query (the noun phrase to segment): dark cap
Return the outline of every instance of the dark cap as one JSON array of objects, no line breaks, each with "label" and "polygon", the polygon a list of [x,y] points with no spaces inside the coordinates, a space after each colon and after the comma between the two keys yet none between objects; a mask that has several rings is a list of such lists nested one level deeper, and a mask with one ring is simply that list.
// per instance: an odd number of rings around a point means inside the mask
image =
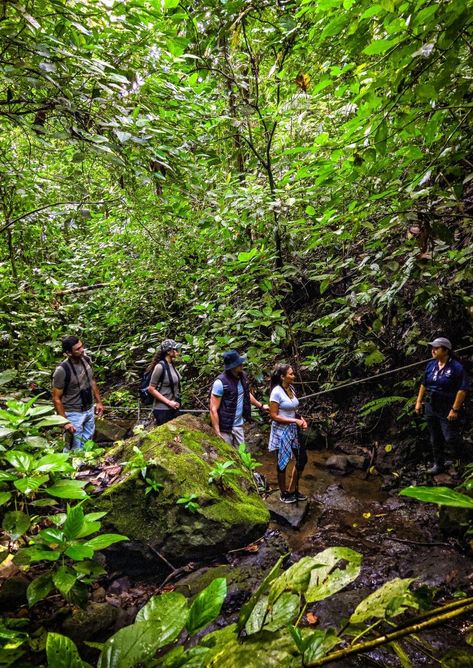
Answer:
[{"label": "dark cap", "polygon": [[236,350],[231,350],[224,353],[223,354],[224,368],[226,372],[237,367],[242,364],[246,363],[246,358],[241,356]]},{"label": "dark cap", "polygon": [[168,352],[174,350],[180,350],[182,344],[178,344],[175,340],[169,339],[167,339],[162,342],[160,347],[162,352]]}]

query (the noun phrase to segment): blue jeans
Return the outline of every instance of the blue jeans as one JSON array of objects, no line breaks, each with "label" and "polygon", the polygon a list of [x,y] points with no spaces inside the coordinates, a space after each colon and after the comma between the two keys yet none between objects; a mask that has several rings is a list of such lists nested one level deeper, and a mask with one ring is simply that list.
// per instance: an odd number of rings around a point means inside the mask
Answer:
[{"label": "blue jeans", "polygon": [[[72,450],[80,450],[84,448],[84,444],[93,437],[95,429],[95,423],[94,408],[93,406],[86,411],[66,411],[65,413],[68,420],[77,429],[73,435],[72,433]],[[66,446],[66,451],[71,449],[69,446]]]}]

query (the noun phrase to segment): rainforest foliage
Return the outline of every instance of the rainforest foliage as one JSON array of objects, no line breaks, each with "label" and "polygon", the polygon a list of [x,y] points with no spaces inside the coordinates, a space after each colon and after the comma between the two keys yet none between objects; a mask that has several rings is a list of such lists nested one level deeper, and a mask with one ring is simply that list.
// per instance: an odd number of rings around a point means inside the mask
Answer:
[{"label": "rainforest foliage", "polygon": [[389,365],[420,351],[433,332],[440,329],[460,345],[471,307],[472,109],[472,1],[378,0],[181,1],[175,0],[37,0],[2,3],[0,10],[0,190],[1,354],[3,368],[17,368],[21,378],[48,381],[64,333],[79,332],[93,353],[100,376],[125,381],[137,379],[135,363],[168,334],[187,343],[187,376],[212,373],[222,350],[233,346],[248,352],[254,374],[282,355],[297,355],[314,379],[326,381]]}]

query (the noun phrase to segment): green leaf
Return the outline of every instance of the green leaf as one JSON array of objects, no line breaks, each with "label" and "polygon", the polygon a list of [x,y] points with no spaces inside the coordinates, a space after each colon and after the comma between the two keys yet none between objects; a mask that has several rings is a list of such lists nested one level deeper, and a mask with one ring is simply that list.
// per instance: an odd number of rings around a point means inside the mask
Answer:
[{"label": "green leaf", "polygon": [[277,599],[275,603],[268,608],[269,597],[265,596],[259,600],[246,624],[245,629],[248,635],[256,633],[262,630],[274,632],[283,628],[290,624],[298,614],[300,605],[300,599],[298,595],[286,592]]},{"label": "green leaf", "polygon": [[410,486],[405,488],[400,491],[400,495],[414,498],[421,501],[428,502],[451,507],[469,508],[473,508],[473,498],[461,493],[455,491],[447,487]]},{"label": "green leaf", "polygon": [[55,586],[63,595],[67,595],[76,582],[77,578],[77,574],[70,568],[66,566],[61,566],[53,575],[53,581]]},{"label": "green leaf", "polygon": [[26,452],[18,451],[9,451],[5,456],[6,461],[12,466],[19,471],[26,473],[30,471],[33,467],[34,463],[34,457]]},{"label": "green leaf", "polygon": [[244,628],[254,608],[261,596],[267,589],[270,584],[280,575],[281,565],[286,555],[282,555],[270,570],[261,583],[256,591],[252,595],[248,601],[241,607],[237,627],[238,634]]},{"label": "green leaf", "polygon": [[79,654],[76,646],[72,640],[67,637],[57,633],[49,632],[47,637],[46,648],[48,668],[84,668],[89,665],[82,661]]},{"label": "green leaf", "polygon": [[151,658],[159,648],[166,644],[167,640],[162,640],[161,636],[156,631],[154,620],[149,621],[137,622],[120,630],[105,642],[103,649],[98,662],[97,668],[132,668],[137,664],[139,664]]},{"label": "green leaf", "polygon": [[11,492],[6,491],[4,492],[0,492],[0,506],[5,504],[6,503],[10,500],[12,495]]},{"label": "green leaf", "polygon": [[35,424],[35,426],[39,428],[44,427],[48,427],[67,424],[68,420],[60,415],[53,415],[45,418]]},{"label": "green leaf", "polygon": [[173,642],[179,635],[187,623],[189,612],[187,598],[178,592],[170,592],[157,596],[153,596],[139,612],[136,617],[136,622],[153,621],[156,625],[156,631],[166,643]]},{"label": "green leaf", "polygon": [[84,524],[84,514],[83,509],[81,505],[75,505],[77,506],[68,509],[67,516],[66,520],[63,526],[63,530],[65,535],[68,539],[73,539],[79,537]]},{"label": "green leaf", "polygon": [[70,472],[74,471],[73,466],[67,461],[69,457],[68,453],[53,453],[44,456],[38,460],[35,466],[35,471],[50,472]]},{"label": "green leaf", "polygon": [[54,587],[54,585],[50,574],[44,574],[32,580],[27,589],[27,598],[29,607],[33,606],[48,595]]},{"label": "green leaf", "polygon": [[322,567],[318,562],[316,557],[310,557],[306,556],[301,559],[290,567],[272,582],[269,597],[269,603],[272,605],[284,591],[289,591],[300,595],[304,593],[309,585],[312,570],[317,568]]},{"label": "green leaf", "polygon": [[17,377],[18,372],[14,369],[9,369],[2,371],[0,374],[0,386],[7,384]]},{"label": "green leaf", "polygon": [[379,39],[372,42],[362,51],[367,55],[376,55],[384,53],[399,43],[399,38],[389,40],[387,39]]},{"label": "green leaf", "polygon": [[225,578],[217,578],[207,587],[197,595],[191,607],[187,624],[187,629],[191,635],[203,628],[216,619],[220,613],[221,608],[227,593],[227,584]]},{"label": "green leaf", "polygon": [[304,663],[310,664],[309,663],[325,656],[331,649],[343,640],[337,636],[335,630],[331,628],[323,630],[321,629],[317,629],[311,632],[308,636],[304,638],[304,651],[303,655],[304,659]]},{"label": "green leaf", "polygon": [[40,561],[57,561],[61,556],[61,552],[43,547],[36,546],[32,546],[21,549],[17,554],[21,563],[28,563]]},{"label": "green leaf", "polygon": [[91,559],[94,554],[94,550],[87,546],[78,544],[76,545],[71,545],[65,550],[64,554],[72,559],[79,561],[86,559]]},{"label": "green leaf", "polygon": [[47,488],[47,493],[55,497],[66,499],[82,499],[87,498],[86,492],[82,489],[87,483],[83,481],[63,479],[59,481],[50,487]]},{"label": "green leaf", "polygon": [[17,540],[30,528],[30,520],[28,516],[21,511],[13,511],[5,513],[2,523],[2,528],[10,537],[13,542]]},{"label": "green leaf", "polygon": [[360,572],[362,555],[348,548],[337,547],[329,548],[318,554],[315,558],[319,566],[311,572],[310,582],[305,594],[306,602],[313,602],[322,600],[330,596],[339,591],[356,579]]},{"label": "green leaf", "polygon": [[28,476],[19,479],[14,482],[14,486],[23,494],[28,495],[38,490],[43,484],[49,480],[49,475],[39,476],[38,477]]},{"label": "green leaf", "polygon": [[4,438],[14,433],[15,433],[16,430],[13,428],[6,427],[4,426],[0,426],[0,439],[3,438]]},{"label": "green leaf", "polygon": [[413,594],[409,591],[409,587],[416,578],[395,578],[382,586],[360,602],[350,618],[350,623],[357,624],[364,622],[373,617],[381,619],[390,618],[402,613],[409,607],[418,609],[419,605]]},{"label": "green leaf", "polygon": [[85,547],[88,547],[94,550],[101,550],[106,548],[115,543],[128,540],[128,537],[122,535],[116,534],[108,533],[106,534],[102,534],[96,537],[91,539],[84,544]]}]

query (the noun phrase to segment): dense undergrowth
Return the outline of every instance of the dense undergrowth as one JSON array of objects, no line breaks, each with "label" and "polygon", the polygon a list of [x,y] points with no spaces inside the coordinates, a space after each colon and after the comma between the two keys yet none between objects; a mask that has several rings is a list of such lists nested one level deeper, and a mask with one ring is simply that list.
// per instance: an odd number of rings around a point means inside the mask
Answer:
[{"label": "dense undergrowth", "polygon": [[193,391],[203,386],[219,364],[220,351],[234,346],[247,352],[253,377],[260,379],[277,358],[291,356],[310,378],[323,382],[384,368],[421,355],[433,332],[449,335],[457,346],[471,341],[471,92],[471,6],[466,0],[444,3],[384,1],[378,4],[335,0],[253,4],[240,0],[192,5],[173,2],[104,3],[97,1],[68,3],[43,1],[24,11],[14,4],[5,5],[2,24],[1,185],[1,365],[19,370],[20,379],[48,382],[64,333],[79,332],[91,351],[101,378],[111,385],[136,380],[140,372],[135,362],[149,356],[159,341],[169,335],[186,342],[184,358]]}]

